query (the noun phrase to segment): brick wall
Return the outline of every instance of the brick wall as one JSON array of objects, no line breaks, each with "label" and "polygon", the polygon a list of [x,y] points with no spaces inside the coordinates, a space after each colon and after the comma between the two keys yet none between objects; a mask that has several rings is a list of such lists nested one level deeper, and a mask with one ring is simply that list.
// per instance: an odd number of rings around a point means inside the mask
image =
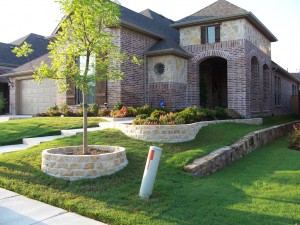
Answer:
[{"label": "brick wall", "polygon": [[[157,40],[151,37],[135,31],[129,29],[121,28],[114,31],[114,35],[116,38],[115,43],[120,46],[121,52],[125,52],[129,58],[129,59],[125,61],[121,68],[121,71],[124,72],[124,78],[120,81],[108,81],[108,106],[113,108],[113,105],[119,101],[127,105],[137,106],[144,105],[147,101],[147,90],[144,88],[147,87],[148,81],[146,70],[146,61],[144,57],[144,52],[155,43]],[[143,64],[139,66],[131,62],[132,58],[135,55],[140,59],[144,60]]]},{"label": "brick wall", "polygon": [[[276,115],[285,114],[289,114],[293,113],[292,106],[292,96],[293,94],[292,89],[292,85],[296,85],[297,88],[297,83],[292,79],[288,77],[280,71],[278,69],[274,71],[273,70],[272,83],[273,88],[272,95],[273,109],[273,113]],[[281,81],[281,98],[280,100],[281,104],[279,105],[274,105],[275,101],[275,76],[280,77]]]},{"label": "brick wall", "polygon": [[[263,114],[270,113],[270,110],[265,110],[262,100],[263,90],[263,66],[267,65],[271,72],[271,58],[248,41],[246,40],[236,40],[232,41],[227,41],[213,44],[197,45],[186,46],[185,49],[195,56],[189,60],[188,69],[188,81],[187,92],[181,96],[186,100],[186,106],[193,105],[200,105],[200,92],[199,81],[200,77],[199,72],[199,66],[201,62],[210,57],[220,57],[227,60],[227,69],[228,101],[228,108],[233,109],[246,117],[252,117],[254,114],[251,109],[251,106],[255,105],[255,115],[258,114]],[[253,82],[254,78],[251,77],[251,59],[255,56],[259,62],[258,69],[259,70],[258,77],[258,81]],[[258,96],[250,97],[254,94],[253,89],[257,89]],[[271,99],[269,96],[268,103],[271,106]],[[269,76],[269,83],[271,83],[271,76]],[[271,84],[269,87],[269,92],[271,92]],[[258,84],[254,87],[252,84]]]}]

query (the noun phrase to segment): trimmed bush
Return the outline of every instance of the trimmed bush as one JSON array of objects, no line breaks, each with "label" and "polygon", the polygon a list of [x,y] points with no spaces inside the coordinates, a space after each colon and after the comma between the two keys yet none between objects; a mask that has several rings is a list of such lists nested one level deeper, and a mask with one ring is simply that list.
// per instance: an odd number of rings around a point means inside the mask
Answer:
[{"label": "trimmed bush", "polygon": [[0,92],[0,113],[4,111],[6,102],[6,98],[5,100],[4,96],[2,92]]},{"label": "trimmed bush", "polygon": [[137,114],[137,115],[144,114],[148,114],[146,115],[150,116],[152,110],[151,109],[149,105],[143,105],[145,106],[138,107],[136,108]]},{"label": "trimmed bush", "polygon": [[215,117],[218,119],[224,119],[228,118],[228,115],[226,110],[225,109],[221,107],[217,107],[215,111]]},{"label": "trimmed bush", "polygon": [[105,108],[101,108],[100,110],[99,108],[98,115],[98,116],[102,117],[106,117],[110,115],[111,111],[110,109]]},{"label": "trimmed bush", "polygon": [[60,116],[61,114],[59,108],[56,104],[55,106],[48,108],[47,112],[46,110],[46,115],[51,116],[49,117]]},{"label": "trimmed bush", "polygon": [[167,113],[165,111],[159,110],[155,110],[151,113],[150,118],[154,119],[158,119],[162,116],[166,115]]},{"label": "trimmed bush", "polygon": [[183,122],[187,124],[189,123],[193,123],[199,121],[198,114],[197,116],[198,110],[198,108],[196,107],[189,107],[187,108],[182,111],[178,113],[177,114],[177,120],[180,121],[185,121]]},{"label": "trimmed bush", "polygon": [[119,102],[117,102],[114,106],[114,110],[119,110],[125,105],[123,103]]},{"label": "trimmed bush", "polygon": [[293,132],[288,136],[289,148],[297,150],[300,150],[300,128],[299,124],[297,127],[296,124],[293,128]]},{"label": "trimmed bush", "polygon": [[90,104],[88,108],[88,115],[91,116],[97,116],[98,114],[99,109],[99,105],[95,103],[91,104]]}]

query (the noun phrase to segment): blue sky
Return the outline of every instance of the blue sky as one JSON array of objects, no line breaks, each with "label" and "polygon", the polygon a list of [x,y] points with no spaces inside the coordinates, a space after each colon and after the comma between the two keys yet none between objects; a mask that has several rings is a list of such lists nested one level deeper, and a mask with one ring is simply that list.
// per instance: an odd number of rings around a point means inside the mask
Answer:
[{"label": "blue sky", "polygon": [[[299,72],[300,68],[300,28],[299,24],[300,20],[300,0],[227,0],[238,6],[254,13],[267,28],[277,37],[279,41],[272,44],[272,59],[284,68],[289,70],[289,72]],[[0,0],[0,7],[1,11],[0,16],[0,42],[8,43],[17,39],[30,33],[35,33],[46,36],[50,35],[58,23],[61,17],[59,6],[54,0]],[[173,20],[178,20],[197,11],[216,1],[214,0],[118,0],[122,5],[135,11],[139,12],[145,9],[149,8]]]}]

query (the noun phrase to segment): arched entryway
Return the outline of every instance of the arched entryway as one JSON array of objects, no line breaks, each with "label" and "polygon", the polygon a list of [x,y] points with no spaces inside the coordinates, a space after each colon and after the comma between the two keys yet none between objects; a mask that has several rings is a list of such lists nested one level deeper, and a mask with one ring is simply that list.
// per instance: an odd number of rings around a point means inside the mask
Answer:
[{"label": "arched entryway", "polygon": [[200,105],[204,107],[208,107],[213,108],[220,106],[221,107],[228,108],[228,96],[227,73],[227,60],[223,58],[219,57],[213,57],[205,59],[201,62],[199,67],[200,85]]}]

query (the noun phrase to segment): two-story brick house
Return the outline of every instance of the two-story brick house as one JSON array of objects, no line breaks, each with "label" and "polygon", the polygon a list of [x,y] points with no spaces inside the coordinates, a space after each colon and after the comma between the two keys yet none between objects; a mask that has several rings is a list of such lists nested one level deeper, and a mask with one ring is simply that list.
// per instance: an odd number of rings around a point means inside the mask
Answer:
[{"label": "two-story brick house", "polygon": [[[232,109],[246,117],[251,117],[264,114],[273,114],[292,113],[291,96],[299,94],[294,88],[298,88],[298,81],[286,71],[271,60],[271,43],[277,41],[275,36],[251,13],[224,0],[220,0],[203,9],[176,22],[166,18],[150,10],[138,13],[121,6],[121,27],[113,29],[116,44],[122,52],[126,52],[129,57],[135,55],[144,60],[143,66],[137,66],[129,60],[123,64],[122,69],[125,75],[123,80],[102,82],[96,83],[95,96],[90,98],[90,103],[95,102],[99,104],[107,103],[110,108],[117,102],[121,102],[127,105],[139,105],[148,104],[153,107],[157,107],[162,100],[166,107],[172,109],[181,109],[191,105],[213,107],[220,106]],[[42,88],[30,81],[31,85],[22,85],[32,78],[30,74],[34,70],[27,68],[47,57],[47,55],[15,70],[15,72],[6,75],[11,81],[16,83],[14,90],[11,90],[11,113],[21,113],[30,114],[39,112],[52,104],[66,103],[71,106],[80,103],[80,92],[74,88],[66,93],[58,94],[55,82],[48,81]],[[51,97],[47,104],[40,107],[35,98],[40,98],[41,103],[46,101],[45,96]],[[23,91],[24,88],[31,89],[35,86],[35,94],[29,90]],[[24,68],[30,72],[24,75]],[[47,93],[44,97],[40,95],[45,92]]]}]

